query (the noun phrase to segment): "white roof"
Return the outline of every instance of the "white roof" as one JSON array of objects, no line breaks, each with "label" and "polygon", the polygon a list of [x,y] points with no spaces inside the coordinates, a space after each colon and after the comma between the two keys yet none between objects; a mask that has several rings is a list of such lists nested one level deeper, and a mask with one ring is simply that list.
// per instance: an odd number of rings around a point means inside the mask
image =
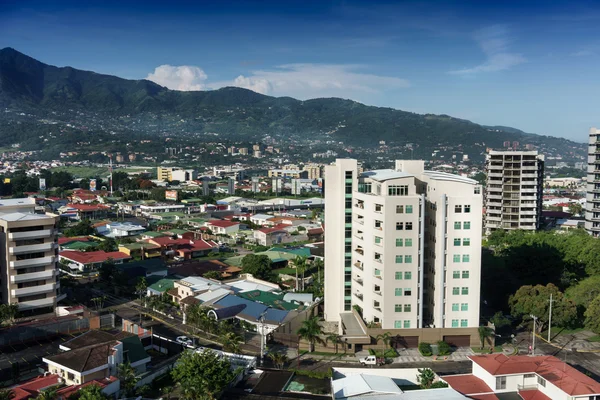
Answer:
[{"label": "white roof", "polygon": [[210,290],[215,290],[219,288],[228,288],[228,286],[218,282],[208,279],[200,277],[192,276],[180,280],[187,286],[191,287],[193,291]]},{"label": "white roof", "polygon": [[17,212],[11,213],[0,213],[0,219],[11,222],[20,221],[46,220],[52,219],[52,217],[46,215],[40,214],[27,213]]},{"label": "white roof", "polygon": [[28,205],[35,205],[35,199],[33,198],[17,198],[15,199],[0,199],[0,207],[5,206],[9,206]]},{"label": "white roof", "polygon": [[382,169],[380,170],[374,170],[365,172],[361,174],[361,177],[367,177],[380,182],[387,180],[394,179],[410,177],[414,177],[414,175],[406,172],[398,171],[391,169]]},{"label": "white roof", "polygon": [[230,294],[230,290],[226,288],[218,288],[218,289],[206,292],[201,294],[197,296],[195,296],[195,298],[203,302],[203,303],[217,300],[229,294]]},{"label": "white roof", "polygon": [[249,291],[258,290],[266,292],[271,292],[275,290],[273,287],[254,282],[246,280],[240,280],[236,281],[229,282],[227,283],[237,292],[245,292]]},{"label": "white roof", "polygon": [[275,217],[273,215],[265,214],[256,214],[249,217],[252,219],[262,219],[267,220]]},{"label": "white roof", "polygon": [[401,400],[439,400],[441,399],[446,400],[459,400],[468,399],[470,398],[462,394],[451,388],[440,388],[438,389],[416,390],[404,392],[402,396],[401,395]]},{"label": "white roof", "polygon": [[230,196],[217,201],[219,202],[218,203],[228,204],[230,203],[234,203],[240,200],[246,200],[241,197],[237,196]]},{"label": "white roof", "polygon": [[451,181],[470,184],[475,185],[479,183],[475,180],[457,175],[439,171],[424,171],[423,173],[429,177],[434,180],[447,181]]},{"label": "white roof", "polygon": [[373,375],[367,375],[361,374],[355,376],[334,380],[332,383],[334,399],[343,399],[350,398],[367,394],[403,394],[402,390],[397,386],[391,378]]}]

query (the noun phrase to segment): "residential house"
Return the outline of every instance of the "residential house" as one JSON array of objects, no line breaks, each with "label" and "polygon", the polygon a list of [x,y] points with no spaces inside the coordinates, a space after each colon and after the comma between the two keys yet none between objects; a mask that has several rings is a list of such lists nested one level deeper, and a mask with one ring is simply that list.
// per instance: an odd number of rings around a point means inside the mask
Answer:
[{"label": "residential house", "polygon": [[265,214],[255,214],[250,217],[250,221],[255,224],[261,226],[262,226],[266,225],[268,221],[274,217],[273,215]]},{"label": "residential house", "polygon": [[112,238],[120,238],[138,235],[146,231],[146,228],[143,226],[129,222],[110,222],[110,223],[97,227],[96,230],[101,235]]},{"label": "residential house", "polygon": [[553,356],[529,356],[523,355],[507,356],[503,354],[490,354],[469,356],[472,363],[472,374],[445,376],[441,378],[459,392],[472,398],[495,400],[506,398],[511,394],[518,395],[525,400],[588,400],[600,398],[600,383]]},{"label": "residential house", "polygon": [[90,381],[83,385],[64,386],[63,380],[59,375],[53,374],[47,374],[42,376],[38,376],[12,388],[14,395],[11,400],[25,400],[38,398],[43,391],[50,389],[56,389],[56,400],[67,400],[73,394],[85,386],[92,384],[99,385],[105,395],[110,396],[118,393],[120,386],[119,380],[113,376],[103,379]]},{"label": "residential house", "polygon": [[161,237],[152,239],[147,242],[157,245],[161,247],[162,252],[168,256],[177,256],[186,260],[207,255],[212,252],[218,252],[219,248],[219,245],[213,241],[201,239],[194,240],[186,239],[173,239],[169,237]]},{"label": "residential house", "polygon": [[83,252],[66,250],[59,253],[59,261],[66,264],[69,268],[81,271],[88,271],[97,269],[105,262],[109,260],[109,259],[116,264],[120,264],[124,261],[132,258],[128,255],[120,251],[114,252],[107,252],[101,251]]},{"label": "residential house", "polygon": [[133,258],[140,258],[145,259],[157,257],[161,257],[161,246],[152,243],[141,241],[143,242],[127,243],[119,244],[118,250],[128,255]]},{"label": "residential house", "polygon": [[99,219],[106,218],[110,207],[100,204],[76,204],[72,203],[61,207],[58,210],[60,216],[66,218],[77,220],[95,220]]},{"label": "residential house", "polygon": [[224,220],[211,220],[206,222],[205,226],[211,230],[213,234],[230,235],[234,234],[239,231],[240,224],[237,222],[228,221]]},{"label": "residential house", "polygon": [[258,229],[253,231],[253,236],[257,244],[264,246],[270,246],[276,244],[284,243],[290,241],[291,237],[290,233],[288,231],[289,225],[280,225],[282,224],[271,227]]}]

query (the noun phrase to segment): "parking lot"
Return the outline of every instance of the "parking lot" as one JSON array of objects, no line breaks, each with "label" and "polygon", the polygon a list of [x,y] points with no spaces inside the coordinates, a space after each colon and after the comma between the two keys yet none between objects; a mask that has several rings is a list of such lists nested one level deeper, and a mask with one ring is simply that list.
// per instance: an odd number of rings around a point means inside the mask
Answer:
[{"label": "parking lot", "polygon": [[40,340],[22,344],[14,344],[0,348],[0,384],[11,380],[13,376],[13,365],[18,364],[20,377],[22,377],[35,370],[39,367],[43,365],[42,358],[59,352],[59,345],[64,342],[78,335],[66,335],[56,336],[52,338]]}]

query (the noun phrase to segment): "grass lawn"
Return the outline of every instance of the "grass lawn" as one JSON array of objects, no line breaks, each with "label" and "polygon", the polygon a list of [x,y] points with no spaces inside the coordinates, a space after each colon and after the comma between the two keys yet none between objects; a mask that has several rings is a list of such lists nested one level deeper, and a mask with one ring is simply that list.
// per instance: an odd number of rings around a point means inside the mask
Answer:
[{"label": "grass lawn", "polygon": [[273,270],[274,273],[279,274],[285,274],[295,276],[296,272],[296,269],[294,268],[281,268],[279,269]]},{"label": "grass lawn", "polygon": [[[489,346],[486,346],[482,351],[480,347],[473,347],[471,348],[474,353],[479,354],[488,354],[489,352]],[[502,350],[502,346],[495,346],[494,348],[494,352],[496,353],[500,353],[504,350]]]},{"label": "grass lawn", "polygon": [[[393,358],[398,356],[396,350],[392,348],[387,348],[383,357],[386,358]],[[369,349],[369,353],[370,355],[374,355],[378,357],[382,357],[382,353],[381,350],[377,350]]]},{"label": "grass lawn", "polygon": [[[568,328],[556,327],[553,326],[551,332],[552,337],[555,337],[560,334],[563,335],[568,335],[587,330],[584,328],[576,328],[572,329]],[[547,339],[548,333],[547,329],[541,333],[542,338],[543,337]]]},{"label": "grass lawn", "polygon": [[597,336],[593,336],[588,339],[589,342],[600,342],[600,335],[595,335]]}]

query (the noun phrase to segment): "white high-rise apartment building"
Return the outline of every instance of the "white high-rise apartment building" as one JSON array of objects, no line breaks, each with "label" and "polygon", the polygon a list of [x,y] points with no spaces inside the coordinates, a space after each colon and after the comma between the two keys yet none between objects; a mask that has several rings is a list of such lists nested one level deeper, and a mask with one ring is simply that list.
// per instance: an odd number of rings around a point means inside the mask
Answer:
[{"label": "white high-rise apartment building", "polygon": [[60,285],[58,281],[56,231],[57,218],[49,215],[35,214],[35,200],[27,197],[22,199],[0,199],[0,303],[9,304],[16,303],[21,311],[38,311],[35,309],[44,309],[53,310],[56,306]]},{"label": "white high-rise apartment building", "polygon": [[443,328],[473,328],[479,326],[482,214],[482,187],[474,180],[446,173],[424,170],[424,161],[396,161],[395,169],[376,170],[360,173],[357,159],[337,159],[334,165],[325,167],[325,320],[346,323],[353,307],[359,306],[364,320],[380,324],[382,329]]},{"label": "white high-rise apartment building", "polygon": [[486,156],[486,174],[487,172],[485,231],[487,235],[497,229],[512,230],[520,229],[525,230],[537,230],[540,226],[542,207],[544,171],[544,156],[535,151],[490,151]]},{"label": "white high-rise apartment building", "polygon": [[596,237],[600,236],[600,145],[599,139],[600,135],[600,129],[595,128],[591,128],[589,134],[588,166],[587,175],[587,188],[585,214],[585,228],[588,233]]}]

